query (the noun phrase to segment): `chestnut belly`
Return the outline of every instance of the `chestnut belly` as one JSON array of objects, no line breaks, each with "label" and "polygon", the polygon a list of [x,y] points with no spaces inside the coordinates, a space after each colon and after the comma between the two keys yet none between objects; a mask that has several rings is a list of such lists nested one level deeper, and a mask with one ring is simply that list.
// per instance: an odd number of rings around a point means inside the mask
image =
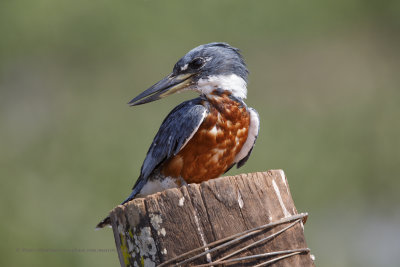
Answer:
[{"label": "chestnut belly", "polygon": [[237,106],[232,110],[228,110],[226,114],[220,112],[216,109],[212,109],[199,128],[194,135],[178,154],[166,161],[163,165],[161,171],[163,175],[171,177],[182,178],[188,183],[199,183],[219,176],[226,172],[227,170],[234,162],[235,157],[241,149],[247,138],[250,121],[250,117],[246,108]]}]

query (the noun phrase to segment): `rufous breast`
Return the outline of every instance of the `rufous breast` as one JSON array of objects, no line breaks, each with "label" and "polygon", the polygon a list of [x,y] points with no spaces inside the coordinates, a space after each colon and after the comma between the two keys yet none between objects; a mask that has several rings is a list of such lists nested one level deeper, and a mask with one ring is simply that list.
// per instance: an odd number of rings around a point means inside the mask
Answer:
[{"label": "rufous breast", "polygon": [[162,165],[161,173],[166,176],[183,178],[188,183],[199,183],[222,175],[234,162],[235,156],[241,149],[247,138],[250,121],[250,115],[245,105],[241,102],[231,97],[229,93],[221,93],[210,96],[203,104],[209,106],[209,112],[200,126],[197,131],[184,147],[173,157]]}]

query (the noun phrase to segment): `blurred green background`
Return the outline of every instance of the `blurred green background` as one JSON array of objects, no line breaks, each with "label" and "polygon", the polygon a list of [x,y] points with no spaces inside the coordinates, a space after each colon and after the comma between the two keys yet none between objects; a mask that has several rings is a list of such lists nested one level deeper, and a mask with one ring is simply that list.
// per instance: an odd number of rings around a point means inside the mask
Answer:
[{"label": "blurred green background", "polygon": [[[112,208],[127,196],[137,176],[146,152],[164,116],[181,101],[194,97],[193,93],[178,94],[152,104],[131,108],[125,104],[132,98],[170,72],[178,59],[195,46],[214,41],[224,41],[241,49],[251,72],[247,104],[258,110],[261,118],[261,132],[251,158],[241,170],[233,169],[228,174],[234,174],[280,168],[286,171],[297,209],[311,213],[305,229],[306,238],[319,266],[396,266],[400,261],[400,175],[400,6],[399,1],[200,1],[99,1],[2,0],[0,4],[0,167],[1,183],[0,266],[119,266],[111,229],[94,232],[94,226]],[[98,252],[108,248],[112,252]]]}]

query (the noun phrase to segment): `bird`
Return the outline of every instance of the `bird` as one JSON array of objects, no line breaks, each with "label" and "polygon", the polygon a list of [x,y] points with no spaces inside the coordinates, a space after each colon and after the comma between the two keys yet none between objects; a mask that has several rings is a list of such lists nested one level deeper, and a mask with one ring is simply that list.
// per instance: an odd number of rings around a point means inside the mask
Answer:
[{"label": "bird", "polygon": [[[239,49],[223,42],[214,42],[195,47],[176,62],[171,73],[131,100],[128,104],[134,106],[152,102],[181,91],[196,91],[199,96],[178,105],[169,113],[162,123],[148,151],[141,168],[140,174],[134,185],[131,193],[122,203],[123,205],[133,199],[142,197],[171,188],[175,188],[192,183],[200,183],[223,175],[235,165],[239,168],[245,164],[251,154],[259,132],[260,124],[259,116],[256,110],[246,105],[244,101],[247,96],[248,70]],[[97,225],[96,230],[110,225],[110,217],[107,217]]]}]

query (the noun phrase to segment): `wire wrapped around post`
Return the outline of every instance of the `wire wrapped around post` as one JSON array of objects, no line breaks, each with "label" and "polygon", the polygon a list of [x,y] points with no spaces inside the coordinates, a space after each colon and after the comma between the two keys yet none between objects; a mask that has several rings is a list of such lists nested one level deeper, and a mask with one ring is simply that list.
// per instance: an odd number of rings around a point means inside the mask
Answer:
[{"label": "wire wrapped around post", "polygon": [[114,235],[121,266],[147,266],[151,267],[180,266],[267,266],[314,266],[310,251],[306,244],[303,231],[307,213],[298,214],[293,202],[284,172],[279,170],[260,173],[253,173],[215,179],[201,184],[192,184],[176,189],[172,189],[140,199],[136,199],[122,206],[118,206],[110,213]]}]

